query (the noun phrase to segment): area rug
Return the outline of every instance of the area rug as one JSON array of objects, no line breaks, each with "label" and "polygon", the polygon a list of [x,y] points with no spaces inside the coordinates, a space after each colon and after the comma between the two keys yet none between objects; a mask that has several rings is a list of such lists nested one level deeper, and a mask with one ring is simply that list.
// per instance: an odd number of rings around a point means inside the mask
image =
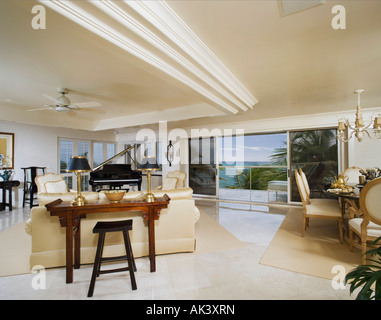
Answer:
[{"label": "area rug", "polygon": [[[31,249],[31,238],[24,230],[25,223],[23,222],[0,232],[0,276],[6,276],[30,273],[29,264],[29,257]],[[195,253],[201,253],[225,250],[243,247],[244,244],[216,222],[207,214],[201,210],[200,218],[196,225],[196,249]]]},{"label": "area rug", "polygon": [[[355,249],[351,252],[347,243],[340,243],[339,240],[337,223],[326,219],[310,219],[309,226],[306,231],[304,237],[301,236],[302,224],[302,211],[298,209],[290,209],[276,234],[267,249],[260,262],[261,264],[322,278],[331,279],[341,270],[345,269],[345,273],[347,273],[361,263],[361,250]],[[333,270],[336,265],[337,267]]]}]

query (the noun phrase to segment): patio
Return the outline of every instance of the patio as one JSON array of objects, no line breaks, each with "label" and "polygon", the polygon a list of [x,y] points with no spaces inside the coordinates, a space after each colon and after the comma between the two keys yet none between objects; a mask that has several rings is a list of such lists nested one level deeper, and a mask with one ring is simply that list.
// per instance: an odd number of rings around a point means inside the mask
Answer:
[{"label": "patio", "polygon": [[276,203],[287,204],[287,192],[284,191],[260,190],[236,189],[226,188],[219,188],[219,200],[227,200],[247,202],[260,203],[265,203],[263,204],[272,203]]}]

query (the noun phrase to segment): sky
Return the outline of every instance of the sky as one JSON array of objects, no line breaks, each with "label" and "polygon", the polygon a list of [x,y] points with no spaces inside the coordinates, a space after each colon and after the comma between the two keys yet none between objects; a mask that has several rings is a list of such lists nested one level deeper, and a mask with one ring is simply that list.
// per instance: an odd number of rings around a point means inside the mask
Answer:
[{"label": "sky", "polygon": [[287,133],[280,133],[278,134],[248,135],[241,137],[224,137],[220,139],[219,162],[232,162],[255,161],[266,162],[270,161],[269,156],[274,153],[275,149],[287,146],[283,142],[287,141]]}]

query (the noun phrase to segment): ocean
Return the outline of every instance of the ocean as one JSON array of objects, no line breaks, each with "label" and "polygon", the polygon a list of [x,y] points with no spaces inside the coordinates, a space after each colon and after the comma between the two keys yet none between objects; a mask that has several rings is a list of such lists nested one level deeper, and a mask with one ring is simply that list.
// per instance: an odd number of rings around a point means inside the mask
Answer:
[{"label": "ocean", "polygon": [[256,162],[248,161],[250,162],[229,163],[223,162],[219,164],[219,187],[222,188],[230,188],[235,185],[238,186],[237,178],[237,175],[241,174],[245,169],[249,171],[249,168],[245,168],[243,167],[258,166],[267,166],[271,165],[271,162],[258,161]]}]

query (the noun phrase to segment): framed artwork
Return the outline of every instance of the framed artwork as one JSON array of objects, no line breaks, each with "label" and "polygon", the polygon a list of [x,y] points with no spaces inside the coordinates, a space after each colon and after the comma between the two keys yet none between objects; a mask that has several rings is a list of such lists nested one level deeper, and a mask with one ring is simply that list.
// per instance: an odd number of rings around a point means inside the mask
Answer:
[{"label": "framed artwork", "polygon": [[0,168],[3,169],[14,169],[14,133],[10,133],[0,132]]}]

